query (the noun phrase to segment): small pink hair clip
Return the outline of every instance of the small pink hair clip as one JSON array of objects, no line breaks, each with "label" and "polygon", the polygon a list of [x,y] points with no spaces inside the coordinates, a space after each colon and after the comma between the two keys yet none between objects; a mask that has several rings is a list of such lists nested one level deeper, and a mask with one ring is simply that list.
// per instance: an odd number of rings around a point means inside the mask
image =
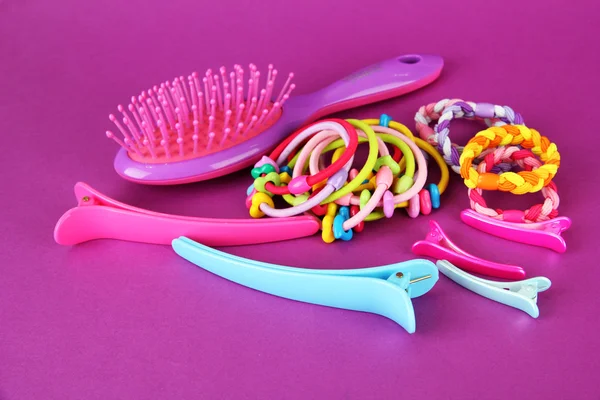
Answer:
[{"label": "small pink hair clip", "polygon": [[522,267],[513,265],[501,264],[479,258],[461,249],[450,240],[435,220],[429,220],[430,229],[426,236],[425,240],[419,241],[413,244],[412,251],[417,255],[430,257],[439,260],[446,260],[463,269],[471,272],[492,277],[508,279],[521,279],[525,277],[525,272]]},{"label": "small pink hair clip", "polygon": [[461,220],[468,225],[483,232],[502,238],[516,242],[547,248],[555,251],[559,253],[565,253],[567,245],[564,239],[560,234],[571,227],[571,219],[563,216],[541,222],[531,223],[527,223],[509,222],[491,218],[487,216],[480,214],[473,210],[468,209],[461,212]]}]

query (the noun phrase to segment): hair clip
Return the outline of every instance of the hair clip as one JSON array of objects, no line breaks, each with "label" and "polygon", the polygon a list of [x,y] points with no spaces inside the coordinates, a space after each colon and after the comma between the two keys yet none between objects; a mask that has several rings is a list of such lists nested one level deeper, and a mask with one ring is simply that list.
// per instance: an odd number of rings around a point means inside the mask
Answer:
[{"label": "hair clip", "polygon": [[525,277],[525,272],[522,267],[505,264],[501,264],[479,258],[461,249],[449,239],[440,226],[435,220],[429,220],[430,229],[424,240],[413,243],[412,250],[416,255],[427,256],[440,260],[448,260],[454,264],[469,271],[480,274],[499,278],[510,279],[521,279]]},{"label": "hair clip", "polygon": [[274,242],[309,236],[319,231],[320,223],[318,219],[308,215],[289,218],[268,219],[219,219],[191,217],[159,213],[131,206],[117,201],[97,191],[86,184],[78,182],[74,189],[78,205],[64,213],[55,226],[54,235],[55,241],[62,245],[72,245],[95,239],[115,239],[146,243],[170,245],[172,240],[184,234],[210,245],[217,246],[241,245]]},{"label": "hair clip", "polygon": [[560,234],[571,226],[571,222],[570,218],[562,216],[541,222],[533,223],[519,223],[503,221],[495,219],[482,215],[471,209],[468,209],[461,212],[461,220],[466,224],[474,228],[492,235],[512,241],[547,248],[563,254],[566,250],[566,242]]},{"label": "hair clip", "polygon": [[289,267],[265,263],[228,254],[198,243],[186,237],[181,237],[172,241],[173,250],[183,258],[202,268],[219,276],[244,286],[273,295],[297,301],[331,307],[377,314],[391,319],[410,333],[414,333],[416,328],[415,315],[411,299],[424,295],[435,285],[439,277],[439,272],[433,263],[427,260],[417,259],[378,267],[342,270],[324,270]]},{"label": "hair clip", "polygon": [[551,281],[545,277],[536,277],[525,280],[512,282],[499,282],[482,279],[469,274],[461,270],[446,260],[439,260],[436,264],[440,272],[458,284],[482,296],[495,301],[521,310],[534,318],[539,317],[539,309],[537,303],[538,293],[549,289],[551,285]]}]

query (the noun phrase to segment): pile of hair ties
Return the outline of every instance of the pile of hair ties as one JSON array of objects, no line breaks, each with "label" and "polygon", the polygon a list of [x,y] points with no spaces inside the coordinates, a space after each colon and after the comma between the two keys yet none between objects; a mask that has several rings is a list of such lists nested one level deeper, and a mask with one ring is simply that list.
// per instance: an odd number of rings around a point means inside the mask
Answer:
[{"label": "pile of hair ties", "polygon": [[[322,239],[329,244],[337,239],[351,240],[354,232],[361,232],[364,228],[364,222],[392,217],[397,208],[405,208],[410,217],[415,218],[421,214],[428,215],[432,210],[440,207],[442,195],[448,186],[449,171],[442,157],[435,148],[424,140],[414,136],[407,127],[393,120],[388,115],[382,115],[379,119],[353,120],[330,119],[318,121],[294,133],[283,142],[267,157],[263,157],[252,169],[253,183],[249,188],[246,204],[252,217],[287,217],[309,212],[322,218]],[[437,182],[428,182],[428,165],[424,152],[436,161],[441,171],[441,179]],[[363,165],[358,169],[353,167],[355,154],[360,144],[368,145],[368,155]],[[273,196],[281,196],[289,207],[275,208]]]}]

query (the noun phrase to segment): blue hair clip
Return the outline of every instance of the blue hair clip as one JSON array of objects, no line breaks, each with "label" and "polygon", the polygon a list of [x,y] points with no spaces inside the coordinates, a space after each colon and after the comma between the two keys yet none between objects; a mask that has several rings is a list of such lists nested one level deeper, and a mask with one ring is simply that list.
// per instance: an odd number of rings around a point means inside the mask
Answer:
[{"label": "blue hair clip", "polygon": [[545,277],[536,277],[520,281],[506,282],[498,282],[480,278],[465,272],[455,266],[451,263],[445,260],[439,260],[436,264],[440,272],[458,284],[484,297],[502,304],[519,309],[534,318],[539,317],[539,309],[537,303],[538,293],[549,289],[551,285],[551,281]]},{"label": "blue hair clip", "polygon": [[416,329],[416,321],[411,299],[421,296],[428,292],[438,280],[439,273],[435,265],[428,260],[418,259],[379,267],[341,270],[323,270],[288,267],[260,262],[228,254],[198,243],[186,237],[181,237],[172,241],[172,247],[177,254],[196,265],[219,276],[244,286],[273,295],[297,301],[349,310],[374,313],[388,318],[394,321],[410,333],[414,333]]}]

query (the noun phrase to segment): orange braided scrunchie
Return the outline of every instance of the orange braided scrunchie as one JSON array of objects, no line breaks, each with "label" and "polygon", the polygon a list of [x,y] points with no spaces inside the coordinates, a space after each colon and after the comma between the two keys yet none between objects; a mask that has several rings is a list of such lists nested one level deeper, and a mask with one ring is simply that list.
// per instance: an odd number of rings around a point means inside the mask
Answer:
[{"label": "orange braided scrunchie", "polygon": [[[478,133],[467,143],[460,157],[460,173],[466,186],[471,189],[498,190],[518,194],[522,194],[538,192],[552,181],[560,165],[560,155],[555,144],[550,142],[548,138],[540,135],[538,131],[528,128],[523,125],[501,125],[503,126],[491,127]],[[505,172],[498,175],[491,173],[479,173],[472,165],[473,160],[485,150],[502,146],[509,146],[517,145],[530,150],[541,159],[544,164],[533,171]]]}]

